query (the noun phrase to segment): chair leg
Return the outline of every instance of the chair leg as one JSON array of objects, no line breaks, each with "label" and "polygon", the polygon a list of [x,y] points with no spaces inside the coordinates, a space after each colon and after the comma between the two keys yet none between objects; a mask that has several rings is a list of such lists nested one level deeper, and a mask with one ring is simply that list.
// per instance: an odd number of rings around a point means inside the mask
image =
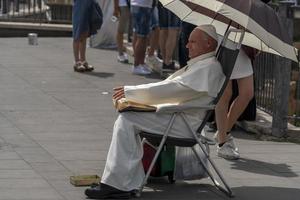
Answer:
[{"label": "chair leg", "polygon": [[195,151],[193,148],[193,150],[196,154],[201,164],[202,165],[212,181],[217,188],[228,196],[231,197],[233,197],[233,193],[231,189],[228,185],[223,176],[218,169],[215,164],[210,157],[205,148],[198,137],[196,132],[194,131],[193,130],[188,123],[188,121],[184,113],[181,113],[180,115],[183,119],[188,128],[189,128],[190,132],[192,132],[194,136],[202,151],[207,158],[210,164],[213,168],[216,173],[222,182],[225,187],[225,188],[220,185],[216,179],[214,179],[213,175],[205,165],[199,156]]},{"label": "chair leg", "polygon": [[[143,189],[146,184],[152,170],[156,162],[161,151],[162,150],[165,143],[168,135],[174,123],[174,121],[177,115],[177,113],[174,113],[171,118],[168,124],[167,128],[159,145],[155,155],[153,159],[145,176],[143,180],[142,184],[139,189],[135,195],[138,197],[141,196],[141,193]],[[143,141],[145,142],[144,139]]]}]

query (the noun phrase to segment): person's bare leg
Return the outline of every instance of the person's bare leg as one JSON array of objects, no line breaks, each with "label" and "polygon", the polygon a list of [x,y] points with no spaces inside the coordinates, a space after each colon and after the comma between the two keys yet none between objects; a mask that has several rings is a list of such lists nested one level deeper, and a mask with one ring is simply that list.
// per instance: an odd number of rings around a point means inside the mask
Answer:
[{"label": "person's bare leg", "polygon": [[137,36],[135,44],[134,53],[134,66],[137,66],[141,64],[146,64],[144,63],[146,50],[147,44],[147,38],[145,37],[141,37]]},{"label": "person's bare leg", "polygon": [[152,32],[150,36],[149,47],[148,52],[148,56],[153,56],[156,49],[157,50],[159,47],[159,29],[157,26]]},{"label": "person's bare leg", "polygon": [[80,60],[83,61],[81,62],[86,61],[86,42],[87,38],[85,37],[83,37],[80,41],[80,49],[79,47],[80,55]]},{"label": "person's bare leg", "polygon": [[118,32],[116,37],[117,43],[118,52],[120,56],[123,55],[124,49],[123,41],[124,37],[123,38],[123,33]]},{"label": "person's bare leg", "polygon": [[132,44],[133,52],[135,52],[136,43],[137,39],[137,35],[134,33],[133,34],[133,39]]},{"label": "person's bare leg", "polygon": [[228,113],[227,132],[231,130],[233,126],[236,122],[239,117],[243,112],[246,108],[250,101],[253,97],[254,96],[253,79],[253,75],[243,78],[237,80],[239,90],[239,94],[232,103],[230,107],[230,109]]},{"label": "person's bare leg", "polygon": [[227,127],[228,119],[227,121],[228,108],[229,104],[232,94],[232,82],[230,81],[227,86],[215,109],[215,113],[217,126],[218,130],[218,140],[219,144],[226,142],[227,138]]},{"label": "person's bare leg", "polygon": [[165,53],[165,58],[164,63],[168,65],[171,64],[173,56],[174,51],[177,44],[177,37],[179,30],[177,29],[168,29],[168,33],[167,36],[168,34],[167,40],[165,46],[166,46]]},{"label": "person's bare leg", "polygon": [[75,63],[76,63],[80,61],[79,52],[80,41],[79,40],[75,41],[74,39],[73,44],[73,52]]},{"label": "person's bare leg", "polygon": [[165,62],[166,50],[166,43],[168,36],[168,30],[166,29],[160,29],[159,34],[159,42],[160,52],[163,59],[163,62]]},{"label": "person's bare leg", "polygon": [[85,70],[84,66],[82,66],[81,57],[80,46],[81,48],[81,39],[74,41],[73,42],[73,51],[75,62],[74,67],[73,65],[74,71],[79,72],[84,72]]}]

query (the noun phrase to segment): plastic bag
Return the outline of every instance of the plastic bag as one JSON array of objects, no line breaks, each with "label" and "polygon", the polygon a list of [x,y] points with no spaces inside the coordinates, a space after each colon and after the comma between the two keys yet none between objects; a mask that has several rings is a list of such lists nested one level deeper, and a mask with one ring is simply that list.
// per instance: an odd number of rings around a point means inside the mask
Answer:
[{"label": "plastic bag", "polygon": [[[205,178],[207,177],[207,174],[191,147],[176,147],[176,154],[175,171],[174,176],[175,174],[175,180],[191,180]],[[203,152],[198,144],[197,143],[194,147],[198,155],[199,155],[205,166],[207,166],[207,159]]]},{"label": "plastic bag", "polygon": [[114,8],[113,1],[109,0],[96,0],[99,4],[103,13],[103,23],[101,28],[97,33],[97,34],[91,36],[90,39],[90,46],[95,48],[114,49],[117,47],[116,43],[116,39],[117,27],[118,23],[111,22],[111,18],[113,14]]}]

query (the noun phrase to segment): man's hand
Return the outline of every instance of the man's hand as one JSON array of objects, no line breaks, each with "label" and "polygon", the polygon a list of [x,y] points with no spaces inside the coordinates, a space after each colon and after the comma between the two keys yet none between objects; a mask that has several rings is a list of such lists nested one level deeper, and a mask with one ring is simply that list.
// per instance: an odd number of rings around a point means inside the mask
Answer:
[{"label": "man's hand", "polygon": [[121,98],[125,98],[124,87],[125,86],[120,86],[122,87],[117,87],[112,90],[114,90],[113,99],[113,100],[117,101],[121,99]]}]

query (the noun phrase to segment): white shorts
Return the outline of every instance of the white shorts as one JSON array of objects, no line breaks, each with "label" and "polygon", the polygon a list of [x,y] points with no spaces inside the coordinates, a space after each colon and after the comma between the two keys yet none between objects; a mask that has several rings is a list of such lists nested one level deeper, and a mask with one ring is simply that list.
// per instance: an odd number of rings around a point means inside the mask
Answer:
[{"label": "white shorts", "polygon": [[238,79],[247,77],[253,74],[252,64],[250,59],[246,54],[243,49],[242,50],[241,48],[239,53],[230,78],[231,80],[234,79]]},{"label": "white shorts", "polygon": [[[238,79],[247,77],[253,74],[252,64],[250,59],[246,54],[242,48],[241,48],[238,55],[234,68],[231,75],[230,80],[234,79]],[[227,41],[226,44],[229,48],[235,48],[235,43],[231,42],[232,41]],[[218,36],[218,49],[223,39],[223,37],[219,35]]]}]

